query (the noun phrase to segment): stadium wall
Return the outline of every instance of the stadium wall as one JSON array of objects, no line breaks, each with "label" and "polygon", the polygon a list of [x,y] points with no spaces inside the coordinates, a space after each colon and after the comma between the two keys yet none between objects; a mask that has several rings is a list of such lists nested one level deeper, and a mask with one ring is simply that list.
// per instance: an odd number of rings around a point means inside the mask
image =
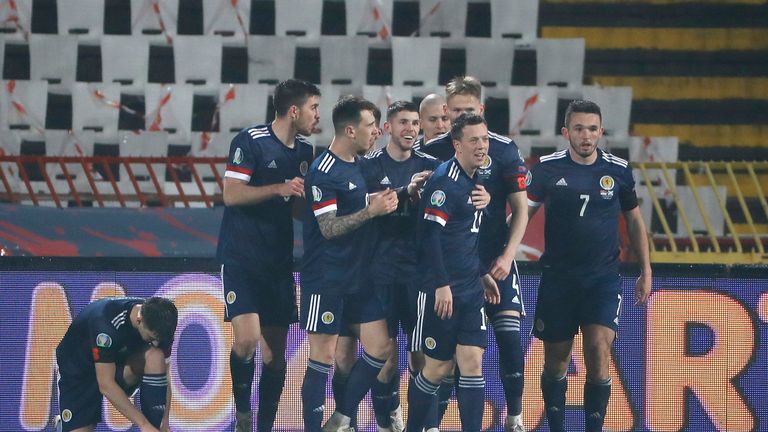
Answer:
[{"label": "stadium wall", "polygon": [[[623,299],[620,327],[611,367],[613,389],[605,428],[618,431],[768,430],[768,286],[768,270],[763,266],[654,266],[654,290],[647,306],[633,305],[634,277],[630,268],[623,278]],[[175,299],[181,314],[171,363],[173,392],[172,430],[180,431],[232,431],[233,409],[228,364],[231,329],[223,321],[222,291],[217,266],[207,259],[103,259],[10,257],[0,259],[0,286],[5,297],[0,309],[3,349],[0,371],[0,431],[49,431],[48,421],[57,411],[54,350],[73,316],[92,300],[106,296],[163,296]],[[523,263],[521,285],[529,314],[523,322],[523,341],[526,353],[524,417],[528,430],[547,430],[537,381],[543,361],[542,342],[528,336],[531,329],[539,275],[536,263]],[[296,325],[290,331],[288,349],[288,381],[279,409],[277,430],[302,430],[300,390],[308,349],[304,333]],[[484,428],[498,431],[505,412],[501,385],[498,379],[498,354],[491,339],[484,363],[487,384]],[[577,338],[569,378],[567,423],[575,429],[583,427],[581,408],[584,374],[581,341]],[[99,431],[135,430],[107,404]],[[360,409],[360,430],[376,430],[369,400]],[[453,401],[441,430],[459,430],[458,411]],[[405,400],[407,372],[401,374],[401,395]],[[333,409],[332,394],[327,390],[327,416]],[[401,370],[407,371],[401,354]]]}]

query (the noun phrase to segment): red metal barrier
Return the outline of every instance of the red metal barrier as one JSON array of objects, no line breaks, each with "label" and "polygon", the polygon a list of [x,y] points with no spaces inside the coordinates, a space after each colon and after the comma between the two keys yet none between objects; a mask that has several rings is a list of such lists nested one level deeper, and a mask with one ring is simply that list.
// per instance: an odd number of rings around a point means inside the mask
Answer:
[{"label": "red metal barrier", "polygon": [[[50,201],[57,207],[95,205],[103,208],[106,202],[116,203],[123,208],[137,202],[141,206],[175,206],[179,203],[188,208],[194,203],[202,203],[209,208],[222,203],[223,177],[219,170],[225,168],[226,157],[127,157],[105,156],[80,157],[76,156],[26,156],[0,156],[0,200],[13,203],[29,200],[34,206]],[[180,177],[181,172],[190,177],[188,181]],[[164,168],[162,173],[155,172],[159,165]],[[146,176],[136,174],[142,170],[146,171]],[[28,172],[35,167],[40,173]],[[202,177],[201,171],[211,173]],[[118,172],[112,171],[116,165]]]}]

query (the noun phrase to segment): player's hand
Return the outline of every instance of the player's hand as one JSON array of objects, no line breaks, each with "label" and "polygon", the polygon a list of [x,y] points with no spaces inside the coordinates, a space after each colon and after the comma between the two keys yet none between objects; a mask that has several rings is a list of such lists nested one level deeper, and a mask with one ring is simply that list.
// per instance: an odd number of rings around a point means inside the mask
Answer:
[{"label": "player's hand", "polygon": [[500,281],[506,279],[509,275],[514,257],[507,257],[504,255],[500,255],[494,262],[489,271],[490,276],[494,279]]},{"label": "player's hand", "polygon": [[483,286],[485,298],[486,302],[493,304],[498,304],[500,301],[500,292],[497,284],[493,277],[489,274],[485,274],[481,279],[481,282]]},{"label": "player's hand", "polygon": [[393,189],[388,189],[384,191],[372,194],[369,197],[369,211],[374,216],[379,216],[388,214],[393,212],[397,209],[398,203],[397,193]]},{"label": "player's hand", "polygon": [[435,304],[434,309],[437,315],[443,320],[451,318],[453,310],[452,292],[451,291],[450,286],[447,285],[436,289],[435,294]]},{"label": "player's hand", "polygon": [[280,196],[287,197],[297,196],[304,197],[304,179],[300,177],[296,177],[278,186],[278,192]]},{"label": "player's hand", "polygon": [[481,210],[487,207],[491,200],[491,196],[486,190],[483,185],[476,184],[474,189],[471,193],[471,198],[472,202],[476,209]]},{"label": "player's hand", "polygon": [[422,189],[427,180],[431,175],[432,171],[428,170],[426,170],[419,172],[415,173],[411,178],[410,182],[407,187],[407,191],[410,196],[417,196],[420,189]]},{"label": "player's hand", "polygon": [[650,295],[652,284],[652,277],[650,273],[642,273],[638,278],[636,282],[635,291],[635,298],[636,304],[643,304],[647,303]]}]

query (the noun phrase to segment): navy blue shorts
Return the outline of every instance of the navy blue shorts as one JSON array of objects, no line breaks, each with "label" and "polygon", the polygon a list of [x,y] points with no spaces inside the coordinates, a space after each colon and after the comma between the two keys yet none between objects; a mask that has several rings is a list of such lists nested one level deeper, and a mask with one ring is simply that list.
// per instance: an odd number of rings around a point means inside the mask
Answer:
[{"label": "navy blue shorts", "polygon": [[434,312],[435,298],[434,292],[429,293],[419,292],[417,303],[417,319],[412,338],[411,351],[421,351],[426,355],[432,358],[445,361],[450,360],[454,357],[457,345],[487,347],[487,325],[484,296],[480,289],[478,280],[477,292],[453,297],[453,313],[451,318],[443,320]]},{"label": "navy blue shorts", "polygon": [[225,304],[225,321],[230,322],[235,316],[248,313],[257,313],[262,327],[270,326],[287,327],[291,324],[297,322],[298,315],[293,274],[290,270],[276,271],[268,275],[255,272],[243,266],[228,264],[221,266],[221,274]]},{"label": "navy blue shorts", "polygon": [[599,324],[617,331],[621,306],[621,277],[616,273],[612,273],[586,277],[578,277],[543,273],[539,288],[532,334],[543,341],[556,342],[571,340],[578,332],[581,326],[592,324]]},{"label": "navy blue shorts", "polygon": [[[353,324],[360,324],[385,319],[384,309],[378,296],[368,292],[361,291],[353,294],[321,294],[306,292],[301,295],[300,320],[302,328],[311,333],[333,334],[339,335],[346,326]],[[347,332],[343,335],[351,335]]]},{"label": "navy blue shorts", "polygon": [[506,279],[497,282],[501,298],[499,304],[486,303],[486,310],[488,317],[493,317],[498,313],[504,311],[517,311],[522,318],[526,315],[522,296],[520,288],[520,277],[516,261],[513,261],[510,273]]},{"label": "navy blue shorts", "polygon": [[[64,374],[60,372],[57,385],[59,396],[59,411],[62,421],[63,432],[68,432],[85,426],[98,424],[102,419],[102,404],[103,396],[99,389],[95,373],[88,373],[76,375]],[[123,377],[125,364],[116,362],[115,380],[130,398],[138,388],[138,383],[133,386],[128,386]]]},{"label": "navy blue shorts", "polygon": [[415,283],[395,283],[379,285],[375,287],[381,298],[385,310],[388,327],[390,337],[394,338],[398,336],[401,325],[405,335],[409,337],[413,330],[416,319],[416,305],[418,294],[418,289]]}]

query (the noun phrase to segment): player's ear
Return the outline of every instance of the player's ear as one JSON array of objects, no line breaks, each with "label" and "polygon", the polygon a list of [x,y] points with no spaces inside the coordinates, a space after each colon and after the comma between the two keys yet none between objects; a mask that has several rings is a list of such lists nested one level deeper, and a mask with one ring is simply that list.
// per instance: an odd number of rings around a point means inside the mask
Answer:
[{"label": "player's ear", "polygon": [[484,104],[480,104],[479,107],[479,111],[478,115],[480,115],[482,116],[484,112],[485,107]]},{"label": "player's ear", "polygon": [[348,138],[354,139],[356,134],[356,130],[354,126],[350,125],[346,125],[344,131]]},{"label": "player's ear", "polygon": [[383,129],[384,133],[391,133],[391,124],[387,121],[386,121],[383,126]]},{"label": "player's ear", "polygon": [[561,133],[563,137],[567,140],[569,140],[569,135],[568,128],[566,127],[562,127],[561,129]]}]

